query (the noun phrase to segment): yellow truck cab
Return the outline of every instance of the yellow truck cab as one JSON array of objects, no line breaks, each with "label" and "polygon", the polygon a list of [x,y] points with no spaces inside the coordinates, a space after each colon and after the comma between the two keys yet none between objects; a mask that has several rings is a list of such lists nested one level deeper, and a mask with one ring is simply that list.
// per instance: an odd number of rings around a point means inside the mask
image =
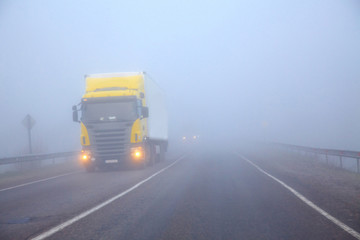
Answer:
[{"label": "yellow truck cab", "polygon": [[[82,147],[81,161],[88,171],[92,171],[98,168],[103,168],[108,167],[113,168],[119,166],[124,163],[131,163],[142,166],[151,165],[157,160],[163,160],[168,141],[167,118],[165,103],[165,96],[163,92],[153,80],[147,76],[145,72],[127,72],[119,73],[90,74],[85,76],[86,85],[86,89],[80,104],[73,106],[73,120],[80,123],[81,134],[80,139]],[[81,112],[80,120],[78,112]]]}]

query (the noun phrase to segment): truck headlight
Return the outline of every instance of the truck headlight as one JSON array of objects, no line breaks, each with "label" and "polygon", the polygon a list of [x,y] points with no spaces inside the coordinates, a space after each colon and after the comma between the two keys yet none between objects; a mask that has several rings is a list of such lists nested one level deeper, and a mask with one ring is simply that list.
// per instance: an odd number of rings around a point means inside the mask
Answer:
[{"label": "truck headlight", "polygon": [[131,155],[132,159],[138,160],[143,159],[145,154],[144,155],[144,151],[143,147],[135,147],[131,148]]},{"label": "truck headlight", "polygon": [[81,152],[81,156],[80,158],[82,163],[86,163],[90,161],[91,157],[91,153],[87,151],[83,151]]}]

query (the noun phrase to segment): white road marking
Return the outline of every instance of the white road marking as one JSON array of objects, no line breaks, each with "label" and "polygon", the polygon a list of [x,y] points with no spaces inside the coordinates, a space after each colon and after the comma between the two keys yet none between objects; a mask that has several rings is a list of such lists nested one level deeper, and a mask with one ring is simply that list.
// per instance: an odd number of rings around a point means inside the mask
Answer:
[{"label": "white road marking", "polygon": [[141,181],[130,188],[111,198],[92,208],[56,226],[31,239],[32,240],[41,240],[46,238],[56,233],[69,226],[83,218],[100,209],[106,206],[116,200],[122,197],[128,193],[134,190],[143,184],[171,167],[177,163],[185,157],[186,156],[183,156],[178,158],[178,159],[168,166],[151,175],[151,176]]},{"label": "white road marking", "polygon": [[360,240],[360,233],[359,233],[339,220],[332,216],[324,210],[319,207],[311,201],[309,200],[304,196],[289,186],[282,181],[273,176],[265,171],[257,165],[242,155],[237,153],[238,156],[245,160],[252,165],[258,170],[274,180],[279,183],[284,187],[309,206],[322,215],[342,229],[354,237]]},{"label": "white road marking", "polygon": [[0,192],[9,190],[25,186],[30,185],[36,183],[42,182],[54,179],[66,176],[74,174],[81,172],[83,171],[75,171],[73,172],[68,173],[60,175],[59,175],[52,177],[47,178],[34,181],[27,183],[22,184],[11,187],[6,188],[2,189],[0,189]]}]

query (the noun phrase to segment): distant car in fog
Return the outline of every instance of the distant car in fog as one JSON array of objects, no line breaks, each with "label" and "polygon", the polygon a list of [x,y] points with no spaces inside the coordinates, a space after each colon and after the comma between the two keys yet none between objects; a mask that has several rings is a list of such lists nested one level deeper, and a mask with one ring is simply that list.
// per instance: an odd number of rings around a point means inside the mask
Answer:
[{"label": "distant car in fog", "polygon": [[181,138],[181,142],[185,144],[188,143],[198,143],[200,139],[200,135],[194,134],[192,135],[183,135]]}]

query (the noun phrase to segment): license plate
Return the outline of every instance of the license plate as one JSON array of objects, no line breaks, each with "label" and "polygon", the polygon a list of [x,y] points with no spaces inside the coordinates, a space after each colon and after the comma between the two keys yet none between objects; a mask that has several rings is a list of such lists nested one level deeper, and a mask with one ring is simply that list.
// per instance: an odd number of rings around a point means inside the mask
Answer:
[{"label": "license plate", "polygon": [[105,163],[118,163],[118,160],[117,159],[114,159],[110,160],[105,160]]}]

